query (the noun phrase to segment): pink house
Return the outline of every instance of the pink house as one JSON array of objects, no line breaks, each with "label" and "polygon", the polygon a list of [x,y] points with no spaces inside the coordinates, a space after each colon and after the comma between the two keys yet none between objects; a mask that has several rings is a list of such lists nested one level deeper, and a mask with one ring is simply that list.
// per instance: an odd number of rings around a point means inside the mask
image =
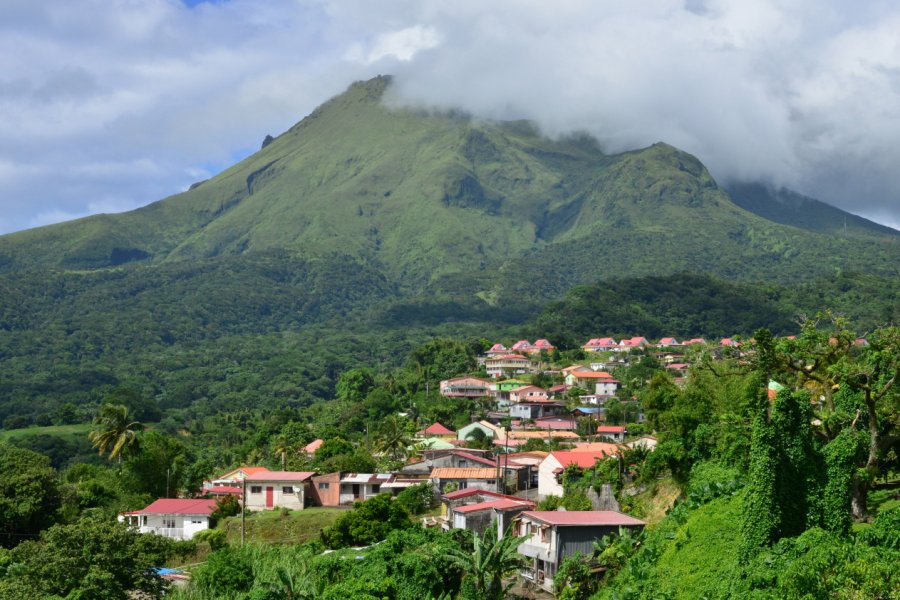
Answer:
[{"label": "pink house", "polygon": [[658,347],[664,347],[677,346],[682,345],[678,343],[677,338],[671,337],[665,337],[661,338],[657,344]]},{"label": "pink house", "polygon": [[622,340],[619,345],[620,349],[627,349],[643,347],[649,345],[649,343],[647,339],[641,336],[636,336],[626,340]]},{"label": "pink house", "polygon": [[602,338],[594,338],[588,341],[583,347],[584,351],[589,352],[601,352],[614,350],[618,347],[618,343],[612,338],[608,337]]}]

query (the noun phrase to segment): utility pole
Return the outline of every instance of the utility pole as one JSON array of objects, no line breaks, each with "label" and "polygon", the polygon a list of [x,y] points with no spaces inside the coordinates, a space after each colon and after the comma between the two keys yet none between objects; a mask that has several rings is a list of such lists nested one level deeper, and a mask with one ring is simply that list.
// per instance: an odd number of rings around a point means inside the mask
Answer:
[{"label": "utility pole", "polygon": [[242,487],[241,510],[241,546],[243,546],[245,541],[245,522],[246,510],[245,512],[247,486],[246,481],[246,474],[242,481]]}]

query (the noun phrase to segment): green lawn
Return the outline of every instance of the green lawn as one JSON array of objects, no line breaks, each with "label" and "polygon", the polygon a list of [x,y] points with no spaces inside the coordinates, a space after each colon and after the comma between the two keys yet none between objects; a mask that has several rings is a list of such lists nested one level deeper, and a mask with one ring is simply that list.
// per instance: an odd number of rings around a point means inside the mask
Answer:
[{"label": "green lawn", "polygon": [[[343,509],[325,508],[310,508],[300,511],[291,511],[284,517],[279,510],[263,511],[246,516],[246,542],[283,543],[303,543],[318,537],[320,530],[333,524],[338,517],[347,511]],[[229,517],[218,526],[225,530],[229,542],[238,543],[240,539],[241,517]]]},{"label": "green lawn", "polygon": [[64,425],[26,428],[0,431],[0,442],[2,442],[40,435],[50,435],[67,438],[86,436],[91,428],[91,424],[75,424],[71,425]]}]

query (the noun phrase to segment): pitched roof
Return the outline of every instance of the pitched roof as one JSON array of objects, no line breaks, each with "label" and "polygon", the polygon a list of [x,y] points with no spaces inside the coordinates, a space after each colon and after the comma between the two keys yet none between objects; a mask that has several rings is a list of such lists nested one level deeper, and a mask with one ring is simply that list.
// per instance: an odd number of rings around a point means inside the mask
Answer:
[{"label": "pitched roof", "polygon": [[497,472],[495,468],[462,468],[440,467],[432,470],[431,475],[431,479],[497,479]]},{"label": "pitched roof", "polygon": [[504,345],[500,343],[496,343],[486,352],[490,353],[505,352],[508,350]]},{"label": "pitched roof", "polygon": [[316,439],[308,444],[303,448],[303,452],[310,454],[314,454],[317,449],[322,446],[325,440],[320,439]]},{"label": "pitched roof", "polygon": [[242,492],[242,488],[238,487],[230,486],[214,486],[202,490],[203,493],[208,494],[221,494],[240,495]]},{"label": "pitched roof", "polygon": [[575,446],[574,452],[601,452],[609,455],[613,455],[617,453],[619,448],[616,444],[605,442],[577,442]]},{"label": "pitched roof", "polygon": [[616,511],[524,511],[520,516],[543,522],[551,525],[564,526],[588,526],[592,525],[599,526],[612,526],[645,525],[644,522]]},{"label": "pitched roof", "polygon": [[615,450],[608,452],[604,450],[596,451],[554,451],[549,454],[553,457],[564,467],[574,465],[582,469],[593,467],[598,459],[601,460],[615,453]]},{"label": "pitched roof", "polygon": [[305,481],[317,473],[313,472],[276,471],[275,471],[266,472],[246,476],[246,482],[279,481]]},{"label": "pitched roof", "polygon": [[179,499],[163,498],[155,501],[143,509],[136,511],[122,513],[126,515],[147,514],[171,514],[194,515],[210,515],[216,510],[216,499]]},{"label": "pitched roof", "polygon": [[536,340],[533,346],[537,348],[554,348],[554,346],[546,339],[539,339],[537,340]]},{"label": "pitched roof", "polygon": [[425,429],[417,432],[432,435],[455,435],[456,432],[449,429],[438,422],[436,422]]},{"label": "pitched roof", "polygon": [[615,381],[611,374],[605,371],[577,371],[572,373],[575,378],[582,379],[609,379]]},{"label": "pitched roof", "polygon": [[453,509],[453,512],[465,514],[467,513],[493,509],[501,510],[514,508],[527,507],[532,508],[535,506],[534,502],[522,499],[514,500],[506,498],[499,499],[475,504],[464,505]]},{"label": "pitched roof", "polygon": [[602,425],[597,427],[597,433],[624,433],[626,430],[625,426],[616,426]]},{"label": "pitched roof", "polygon": [[442,498],[449,500],[453,500],[467,497],[475,495],[479,495],[500,498],[504,498],[516,500],[521,500],[520,497],[502,494],[498,492],[490,490],[486,490],[475,488],[467,488],[452,492],[448,492],[442,495]]},{"label": "pitched roof", "polygon": [[237,474],[240,470],[247,476],[252,475],[258,473],[267,472],[270,470],[266,467],[246,466],[241,466],[226,473],[214,479],[219,480],[229,478],[227,477]]}]

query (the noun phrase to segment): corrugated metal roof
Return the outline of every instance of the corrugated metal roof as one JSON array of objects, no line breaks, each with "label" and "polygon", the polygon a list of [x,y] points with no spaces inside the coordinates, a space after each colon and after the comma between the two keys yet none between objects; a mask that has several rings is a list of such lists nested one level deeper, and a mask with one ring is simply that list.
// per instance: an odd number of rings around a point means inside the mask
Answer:
[{"label": "corrugated metal roof", "polygon": [[528,511],[521,513],[521,518],[527,518],[539,521],[547,524],[560,526],[595,525],[599,526],[606,525],[614,526],[645,525],[644,522],[627,515],[614,511]]},{"label": "corrugated metal roof", "polygon": [[261,473],[246,476],[246,482],[287,481],[304,481],[315,475],[315,472],[272,471]]},{"label": "corrugated metal roof", "polygon": [[500,499],[491,501],[461,506],[453,509],[453,512],[463,514],[493,509],[504,510],[513,508],[530,507],[534,507],[534,502],[523,500]]},{"label": "corrugated metal roof", "polygon": [[497,469],[489,468],[442,468],[433,469],[431,475],[432,479],[497,479]]},{"label": "corrugated metal roof", "polygon": [[123,513],[127,515],[144,514],[175,514],[198,515],[209,515],[216,510],[216,499],[178,499],[164,498],[155,501],[142,510]]}]

